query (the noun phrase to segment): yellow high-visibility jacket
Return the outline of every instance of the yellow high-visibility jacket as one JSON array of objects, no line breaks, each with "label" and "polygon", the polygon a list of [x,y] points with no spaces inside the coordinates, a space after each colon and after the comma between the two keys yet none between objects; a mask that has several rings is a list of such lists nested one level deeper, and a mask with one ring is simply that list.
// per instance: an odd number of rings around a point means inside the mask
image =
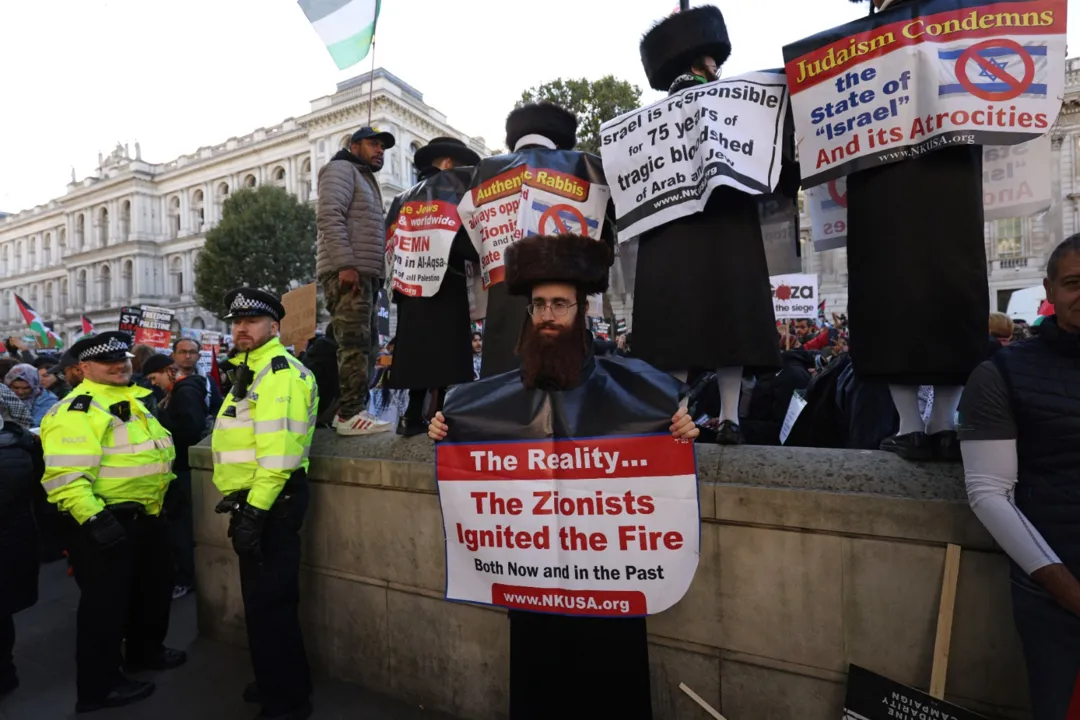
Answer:
[{"label": "yellow high-visibility jacket", "polygon": [[215,485],[224,495],[243,490],[248,490],[247,502],[258,509],[269,510],[292,473],[301,468],[306,471],[309,464],[308,457],[318,409],[318,393],[314,374],[288,353],[277,338],[248,353],[238,353],[231,362],[237,366],[246,361],[254,377],[245,397],[237,401],[230,388],[216,419],[212,437]]},{"label": "yellow high-visibility jacket", "polygon": [[152,392],[136,385],[120,387],[100,384],[87,379],[48,412],[40,425],[46,469],[42,481],[49,500],[81,524],[109,505],[125,502],[139,502],[150,515],[159,515],[169,482],[176,477],[171,470],[176,455],[171,435],[147,409],[142,400]]}]

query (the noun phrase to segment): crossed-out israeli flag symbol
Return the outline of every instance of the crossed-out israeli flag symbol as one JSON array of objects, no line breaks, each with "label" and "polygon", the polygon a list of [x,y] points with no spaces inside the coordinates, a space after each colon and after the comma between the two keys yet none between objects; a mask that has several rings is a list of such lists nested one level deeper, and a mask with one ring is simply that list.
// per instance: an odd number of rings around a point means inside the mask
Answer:
[{"label": "crossed-out israeli flag symbol", "polygon": [[[1007,92],[1017,87],[1026,75],[1025,62],[1017,49],[1004,46],[999,47],[987,46],[974,53],[984,61],[979,63],[975,57],[969,59],[964,69],[960,69],[960,59],[968,48],[938,50],[939,70],[938,95],[943,96],[970,93],[959,80],[957,73],[963,71],[974,88],[989,93]],[[1046,44],[1031,44],[1022,46],[1022,51],[1030,57],[1035,69],[1033,82],[1018,97],[1047,97],[1047,86],[1045,80],[1048,61]]]}]

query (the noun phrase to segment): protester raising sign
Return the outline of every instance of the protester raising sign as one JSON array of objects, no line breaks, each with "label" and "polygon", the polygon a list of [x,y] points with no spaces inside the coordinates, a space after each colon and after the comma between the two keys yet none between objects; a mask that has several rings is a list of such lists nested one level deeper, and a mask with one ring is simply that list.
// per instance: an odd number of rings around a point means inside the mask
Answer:
[{"label": "protester raising sign", "polygon": [[903,4],[783,47],[805,189],[860,170],[919,156],[933,150],[958,144],[1014,145],[1046,133],[1057,118],[1064,92],[1066,0],[1031,0],[1024,2],[993,2],[989,0],[928,0]]},{"label": "protester raising sign", "polygon": [[699,549],[699,505],[693,444],[675,441],[670,434],[639,436],[437,445],[437,476],[446,535],[447,598],[540,612],[600,616],[628,616],[654,614],[670,608],[684,596],[696,571]]},{"label": "protester raising sign", "polygon": [[480,257],[481,272],[484,289],[503,281],[505,272],[503,256],[508,245],[527,235],[573,233],[600,239],[605,215],[611,196],[599,158],[584,153],[568,151],[544,151],[526,150],[486,161],[474,171],[470,188],[458,204],[458,213]]},{"label": "protester raising sign", "polygon": [[144,344],[160,350],[166,350],[171,348],[171,326],[174,315],[174,311],[170,309],[148,306],[142,306],[138,326],[135,332],[134,344]]},{"label": "protester raising sign", "polygon": [[[983,151],[983,197],[984,219],[990,221],[1039,213],[1049,209],[1051,202],[1050,174],[1046,170],[1051,164],[1051,146],[1049,134],[1028,142],[1011,146],[986,146]],[[838,178],[804,191],[810,217],[812,237],[815,250],[820,251],[846,246],[847,222],[846,178]]]},{"label": "protester raising sign", "polygon": [[818,316],[818,279],[816,274],[785,274],[770,277],[775,316],[777,320],[789,319],[814,318]]},{"label": "protester raising sign", "polygon": [[769,193],[778,184],[780,172],[780,139],[789,98],[783,74],[756,72],[692,87],[601,125],[601,154],[611,186],[621,238],[630,238],[675,219],[702,211],[714,188],[727,185],[751,194]]},{"label": "protester raising sign", "polygon": [[387,276],[392,278],[393,290],[410,297],[433,297],[439,290],[448,266],[450,253],[455,236],[463,226],[456,206],[467,190],[472,170],[461,168],[439,172],[394,199],[387,215],[390,222],[386,237]]}]

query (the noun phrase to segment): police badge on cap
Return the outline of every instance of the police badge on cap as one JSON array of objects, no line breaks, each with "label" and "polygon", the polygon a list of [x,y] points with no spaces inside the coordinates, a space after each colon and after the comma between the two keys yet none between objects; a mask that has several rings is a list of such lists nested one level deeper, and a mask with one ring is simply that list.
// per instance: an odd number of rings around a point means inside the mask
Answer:
[{"label": "police badge on cap", "polygon": [[285,309],[277,298],[271,294],[255,288],[244,287],[235,289],[226,294],[225,301],[228,312],[224,319],[229,320],[244,317],[269,317],[278,323],[285,315]]},{"label": "police badge on cap", "polygon": [[72,346],[69,352],[78,362],[118,362],[133,357],[130,353],[132,342],[129,334],[118,331],[111,331],[81,339]]}]

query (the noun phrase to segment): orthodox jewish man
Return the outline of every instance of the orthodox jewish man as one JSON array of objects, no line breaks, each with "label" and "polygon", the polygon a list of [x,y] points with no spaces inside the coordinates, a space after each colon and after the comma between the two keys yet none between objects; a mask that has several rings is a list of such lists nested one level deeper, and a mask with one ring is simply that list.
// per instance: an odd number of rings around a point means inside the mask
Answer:
[{"label": "orthodox jewish man", "polygon": [[544,234],[544,221],[537,218],[548,207],[571,205],[579,217],[587,218],[587,228],[574,227],[573,215],[561,214],[548,222],[548,231],[557,232],[560,224],[569,231],[588,230],[588,235],[605,243],[611,252],[614,245],[614,227],[609,219],[610,193],[599,156],[573,150],[576,143],[577,118],[573,113],[549,102],[527,104],[513,110],[506,119],[506,143],[510,153],[484,159],[475,167],[469,191],[459,207],[462,221],[480,257],[483,282],[488,294],[480,377],[486,377],[516,369],[519,364],[515,349],[520,329],[527,318],[524,305],[510,299],[503,281],[505,251],[509,244],[531,234]]},{"label": "orthodox jewish man", "polygon": [[[473,380],[470,307],[466,279],[466,262],[478,262],[477,252],[462,227],[456,206],[467,190],[472,172],[458,167],[477,165],[481,157],[455,137],[437,137],[415,153],[414,162],[421,182],[394,199],[387,217],[387,275],[393,281],[393,300],[399,306],[396,342],[387,388],[409,390],[409,403],[397,429],[398,435],[411,436],[427,432],[423,404],[429,390],[433,396],[429,419],[441,405],[445,387]],[[411,276],[433,278],[442,273],[441,281],[410,282]],[[419,232],[431,242],[418,246],[410,241]],[[408,270],[406,262],[422,267],[419,273]]]},{"label": "orthodox jewish man", "polygon": [[[900,422],[898,434],[883,441],[881,448],[910,460],[961,460],[955,418],[963,384],[986,353],[986,328],[989,311],[989,292],[985,251],[982,182],[982,146],[955,144],[912,158],[853,173],[847,177],[848,207],[847,257],[849,278],[850,353],[854,370],[859,376],[888,383]],[[874,0],[875,7],[899,14],[898,20],[917,12],[918,0]],[[934,404],[926,422],[919,411],[919,385],[934,385]],[[950,321],[920,324],[918,332],[907,334],[898,342],[898,333],[915,319],[940,315],[945,310]]]},{"label": "orthodox jewish man", "polygon": [[[606,290],[612,250],[605,244],[580,235],[533,236],[518,241],[507,249],[505,290],[529,315],[517,342],[521,369],[451,389],[444,414],[438,413],[429,427],[429,436],[436,441],[489,441],[647,434],[668,431],[679,440],[692,440],[699,432],[679,402],[686,386],[640,360],[592,354],[592,340],[586,324],[586,295]],[[591,618],[510,610],[510,720],[595,720],[599,718],[646,720],[652,718],[646,626],[645,618]]]},{"label": "orthodox jewish man", "polygon": [[[703,211],[670,222],[640,235],[634,293],[633,327],[635,356],[685,381],[691,372],[715,370],[721,399],[718,444],[741,444],[743,440],[738,424],[738,408],[743,374],[780,367],[768,267],[761,229],[757,197],[729,187],[718,187],[713,190]],[[656,24],[640,41],[640,54],[651,88],[672,93],[718,79],[719,69],[732,51],[721,10],[713,6],[704,6],[674,14]]]}]

